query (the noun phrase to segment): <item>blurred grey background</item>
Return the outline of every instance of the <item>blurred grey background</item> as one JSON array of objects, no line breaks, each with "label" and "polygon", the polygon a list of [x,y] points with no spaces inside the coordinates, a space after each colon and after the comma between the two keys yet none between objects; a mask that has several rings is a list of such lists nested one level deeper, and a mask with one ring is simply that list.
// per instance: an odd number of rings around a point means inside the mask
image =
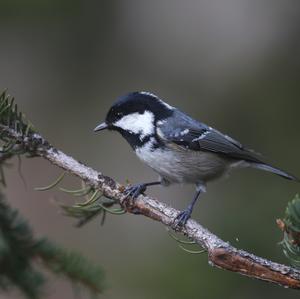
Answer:
[{"label": "blurred grey background", "polygon": [[[137,0],[83,1],[53,0],[1,1],[0,6],[0,90],[7,88],[16,99],[20,107],[43,135],[58,148],[121,182],[141,182],[151,180],[157,176],[152,171],[138,161],[126,143],[120,136],[106,132],[96,135],[92,130],[105,116],[107,110],[116,97],[130,91],[143,90],[154,92],[173,105],[228,134],[261,153],[276,165],[299,176],[300,172],[299,154],[300,62],[300,1],[266,0],[155,1]],[[167,234],[163,226],[143,217],[129,215],[109,217],[102,228],[98,219],[80,229],[73,227],[74,221],[61,215],[51,199],[72,203],[74,199],[54,190],[44,193],[33,192],[33,187],[47,185],[60,174],[60,170],[41,159],[23,160],[22,167],[28,185],[26,189],[18,174],[16,165],[8,171],[8,198],[29,220],[37,235],[46,235],[59,243],[83,253],[105,268],[107,279],[107,290],[103,298],[167,298],[298,298],[300,293],[212,268],[207,263],[207,255],[190,255],[183,252]],[[287,203],[299,189],[299,185],[269,174],[253,170],[241,170],[233,173],[230,180],[226,179],[210,185],[194,212],[194,218],[225,240],[253,253],[281,262],[287,262],[278,245],[282,235],[276,226],[275,219],[282,216]],[[167,189],[151,188],[148,193],[179,209],[184,208],[192,196],[193,186],[176,186]],[[70,283],[50,276],[44,298],[75,298]],[[62,185],[69,188],[79,186],[80,182],[68,177]],[[10,298],[20,298],[19,293],[13,293]]]}]

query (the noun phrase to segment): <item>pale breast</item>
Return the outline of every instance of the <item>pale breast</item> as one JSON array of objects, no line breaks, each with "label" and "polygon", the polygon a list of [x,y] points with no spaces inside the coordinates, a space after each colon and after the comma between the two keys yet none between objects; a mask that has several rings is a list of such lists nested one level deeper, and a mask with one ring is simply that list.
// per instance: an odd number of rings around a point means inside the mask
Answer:
[{"label": "pale breast", "polygon": [[139,158],[154,170],[162,177],[171,183],[193,183],[206,182],[217,178],[223,175],[228,169],[230,164],[228,160],[216,154],[208,152],[195,151],[172,148],[157,149],[153,150],[151,141],[142,147],[135,150],[136,153]]}]

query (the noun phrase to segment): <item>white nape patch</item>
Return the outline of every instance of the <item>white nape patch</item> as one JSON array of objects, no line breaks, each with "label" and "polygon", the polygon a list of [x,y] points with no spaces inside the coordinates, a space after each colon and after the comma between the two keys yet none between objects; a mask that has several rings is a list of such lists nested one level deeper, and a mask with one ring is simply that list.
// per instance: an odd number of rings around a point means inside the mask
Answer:
[{"label": "white nape patch", "polygon": [[143,114],[137,113],[139,112],[129,114],[124,116],[119,120],[114,123],[114,126],[118,127],[122,129],[130,132],[135,134],[139,134],[140,136],[141,141],[148,135],[149,135],[153,134],[155,129],[154,126],[154,116],[152,112],[146,110]]},{"label": "white nape patch", "polygon": [[154,94],[150,92],[145,91],[141,91],[140,94],[147,95],[155,98],[166,107],[171,110],[172,110],[176,109],[172,106],[168,104],[163,101],[157,96]]},{"label": "white nape patch", "polygon": [[212,131],[206,131],[198,137],[192,140],[192,142],[195,142],[203,139]]}]

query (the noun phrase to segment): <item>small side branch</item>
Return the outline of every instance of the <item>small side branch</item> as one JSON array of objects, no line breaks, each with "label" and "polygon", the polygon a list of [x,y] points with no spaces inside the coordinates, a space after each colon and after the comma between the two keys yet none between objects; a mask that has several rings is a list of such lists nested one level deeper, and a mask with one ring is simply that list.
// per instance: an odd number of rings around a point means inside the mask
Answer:
[{"label": "small side branch", "polygon": [[[125,207],[124,199],[125,195],[124,193],[125,187],[117,182],[113,179],[81,163],[50,145],[42,136],[35,134],[29,137],[22,138],[22,136],[10,129],[0,125],[0,131],[4,132],[9,138],[14,138],[33,155],[37,155],[46,159],[59,167],[83,180],[86,184],[102,192],[104,196],[112,199],[121,204],[129,213],[140,214],[159,222],[172,229],[176,217],[179,211],[157,200],[147,196],[140,195],[136,200]],[[220,268],[265,281],[271,282],[289,288],[300,289],[300,271],[292,267],[276,263],[271,261],[254,255],[243,250],[239,250],[228,243],[222,240],[195,221],[190,219],[185,226],[179,231],[208,251],[209,264]]]}]

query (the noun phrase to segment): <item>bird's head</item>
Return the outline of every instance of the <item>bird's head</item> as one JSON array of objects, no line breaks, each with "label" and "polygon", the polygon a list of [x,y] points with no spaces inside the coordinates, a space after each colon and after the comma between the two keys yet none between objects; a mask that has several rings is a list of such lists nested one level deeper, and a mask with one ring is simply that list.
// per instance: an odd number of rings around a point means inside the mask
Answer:
[{"label": "bird's head", "polygon": [[148,92],[133,92],[121,97],[112,105],[107,114],[104,122],[98,125],[94,130],[96,132],[106,129],[120,132],[122,135],[134,148],[143,144],[148,141],[150,137],[154,135],[157,122],[166,119],[172,115],[174,108],[164,102],[155,95]]}]

